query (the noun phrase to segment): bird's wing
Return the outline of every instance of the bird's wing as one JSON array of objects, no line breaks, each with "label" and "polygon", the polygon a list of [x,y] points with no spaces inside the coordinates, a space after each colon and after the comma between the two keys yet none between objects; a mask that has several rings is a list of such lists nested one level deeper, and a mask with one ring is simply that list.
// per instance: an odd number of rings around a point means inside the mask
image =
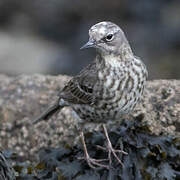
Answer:
[{"label": "bird's wing", "polygon": [[79,75],[78,75],[74,77],[68,82],[60,93],[59,96],[61,100],[61,98],[67,102],[75,104],[92,104],[95,99],[93,94],[93,90],[97,80],[97,73],[96,66],[95,62],[89,65],[80,72]]}]

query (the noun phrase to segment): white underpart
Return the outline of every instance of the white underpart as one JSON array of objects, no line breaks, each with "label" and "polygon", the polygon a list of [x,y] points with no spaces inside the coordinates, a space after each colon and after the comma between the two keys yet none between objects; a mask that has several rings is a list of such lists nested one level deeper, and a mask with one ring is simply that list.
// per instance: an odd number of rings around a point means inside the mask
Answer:
[{"label": "white underpart", "polygon": [[[135,65],[134,67],[137,72],[141,73],[142,69],[141,67]],[[137,59],[135,59],[138,64],[139,60]]]},{"label": "white underpart", "polygon": [[116,80],[112,88],[112,91],[116,91],[119,85],[120,81]]},{"label": "white underpart", "polygon": [[104,78],[104,76],[102,72],[100,71],[98,74],[99,77],[102,81]]},{"label": "white underpart", "polygon": [[119,63],[118,63],[117,59],[118,58],[113,55],[106,55],[105,59],[105,63],[108,65],[109,64],[113,67],[121,67],[123,66]]},{"label": "white underpart", "polygon": [[111,78],[108,78],[105,84],[105,85],[107,88],[111,86],[112,81]]}]

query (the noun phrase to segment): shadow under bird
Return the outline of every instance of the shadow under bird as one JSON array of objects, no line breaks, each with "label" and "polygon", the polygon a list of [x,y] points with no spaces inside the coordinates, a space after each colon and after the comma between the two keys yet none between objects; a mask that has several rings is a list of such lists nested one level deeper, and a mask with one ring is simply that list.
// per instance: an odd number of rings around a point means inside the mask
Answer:
[{"label": "shadow under bird", "polygon": [[[96,56],[93,62],[83,69],[79,74],[75,76],[64,86],[63,90],[59,93],[59,97],[53,106],[48,109],[33,122],[34,123],[49,119],[55,112],[60,110],[66,106],[71,106],[81,119],[85,121],[100,121],[117,120],[124,114],[128,114],[132,112],[135,106],[139,101],[142,96],[147,78],[147,71],[145,66],[141,60],[134,55],[124,33],[119,26],[111,22],[106,22],[101,22],[94,25],[89,29],[89,41],[80,49],[91,48],[96,48]],[[92,159],[88,153],[85,142],[83,132],[80,133],[85,155],[84,158],[91,168],[103,167],[109,169],[112,162],[111,156],[113,156],[121,165],[122,163],[117,154],[118,153],[128,154],[121,150],[117,150],[113,148],[109,138],[105,124],[103,124],[103,128],[107,142],[107,146],[109,165],[104,164],[102,159]]]}]

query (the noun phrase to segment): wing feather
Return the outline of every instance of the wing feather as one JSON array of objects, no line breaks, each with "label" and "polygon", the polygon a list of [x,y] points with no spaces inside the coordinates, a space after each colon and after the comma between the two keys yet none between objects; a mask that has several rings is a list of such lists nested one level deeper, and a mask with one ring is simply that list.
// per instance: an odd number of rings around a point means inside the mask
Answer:
[{"label": "wing feather", "polygon": [[61,92],[60,91],[59,97],[70,103],[77,104],[92,104],[95,98],[94,97],[94,92],[93,94],[95,84],[96,84],[97,79],[97,75],[96,64],[94,63],[92,63],[85,68],[76,76],[71,79],[65,86]]}]

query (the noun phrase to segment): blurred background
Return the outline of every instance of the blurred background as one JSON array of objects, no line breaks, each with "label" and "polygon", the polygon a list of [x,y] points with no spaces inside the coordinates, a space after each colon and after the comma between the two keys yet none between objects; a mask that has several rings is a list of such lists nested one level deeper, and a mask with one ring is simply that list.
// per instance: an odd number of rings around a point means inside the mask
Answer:
[{"label": "blurred background", "polygon": [[80,69],[92,61],[95,54],[95,50],[90,50],[80,51],[79,49],[88,39],[88,29],[95,23],[106,20],[111,21],[117,24],[124,30],[133,50],[137,56],[141,57],[148,68],[149,74],[149,79],[159,79],[180,78],[180,0],[122,0],[68,0],[0,0],[0,73],[4,73],[10,75],[16,75],[24,73],[39,73],[56,75],[57,74],[64,74],[73,75],[79,72]]}]

